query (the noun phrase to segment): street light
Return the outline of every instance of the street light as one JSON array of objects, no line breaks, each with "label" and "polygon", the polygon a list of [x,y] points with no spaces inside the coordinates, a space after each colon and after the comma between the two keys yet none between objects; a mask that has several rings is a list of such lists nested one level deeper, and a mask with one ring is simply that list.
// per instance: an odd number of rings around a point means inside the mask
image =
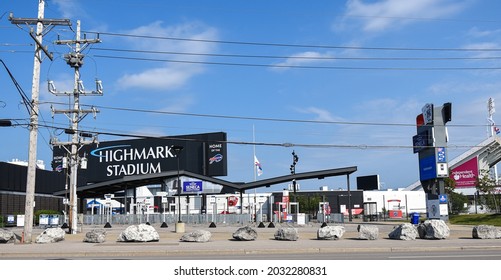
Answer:
[{"label": "street light", "polygon": [[174,152],[176,154],[177,162],[177,184],[178,204],[178,223],[182,223],[181,218],[181,193],[180,174],[180,160],[179,158],[180,154],[184,147],[182,146],[176,145],[172,145],[171,148]]}]

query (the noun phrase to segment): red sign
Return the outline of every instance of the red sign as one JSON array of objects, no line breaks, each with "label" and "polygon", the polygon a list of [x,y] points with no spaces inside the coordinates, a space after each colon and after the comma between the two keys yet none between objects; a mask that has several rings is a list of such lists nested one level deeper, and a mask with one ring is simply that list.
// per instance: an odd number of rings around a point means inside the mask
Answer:
[{"label": "red sign", "polygon": [[473,157],[475,158],[470,159],[459,166],[453,169],[449,177],[456,182],[456,188],[474,188],[476,185],[476,180],[479,174],[478,163],[478,157]]},{"label": "red sign", "polygon": [[231,196],[227,198],[228,200],[228,206],[236,206],[238,202],[238,198],[235,196]]}]

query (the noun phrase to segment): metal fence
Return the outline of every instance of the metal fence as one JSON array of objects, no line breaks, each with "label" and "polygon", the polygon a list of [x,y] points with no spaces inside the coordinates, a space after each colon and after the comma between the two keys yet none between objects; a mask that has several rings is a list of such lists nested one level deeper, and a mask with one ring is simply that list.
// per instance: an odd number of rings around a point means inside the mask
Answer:
[{"label": "metal fence", "polygon": [[[99,225],[108,223],[113,224],[120,224],[129,225],[145,223],[156,224],[160,224],[164,222],[168,224],[172,224],[178,222],[179,217],[177,215],[169,214],[134,214],[122,215],[119,214],[110,216],[98,215],[81,215],[81,220],[78,222],[87,225]],[[188,224],[208,224],[213,222],[217,224],[245,224],[251,222],[251,217],[248,215],[232,214],[225,214],[223,215],[219,214],[215,215],[211,214],[191,214],[189,215],[181,215],[181,221]]]},{"label": "metal fence", "polygon": [[[152,224],[161,224],[164,222],[168,224],[174,224],[178,222],[179,216],[172,214],[162,214],[157,213],[153,214],[130,214],[124,215],[120,214],[110,215],[95,215],[79,214],[77,219],[79,224],[88,225],[104,225],[109,222],[112,225],[130,225],[147,223]],[[248,214],[188,214],[190,215],[182,214],[181,221],[188,224],[211,224],[209,223],[234,225],[243,224],[247,224],[255,222],[253,217]],[[43,227],[55,227],[63,225],[67,221],[65,215],[50,215],[51,217],[48,223],[44,225],[40,224]],[[325,216],[325,221],[329,223],[344,223],[344,216],[341,214],[331,214]],[[320,223],[324,222],[324,218],[320,213],[315,221],[307,214],[304,223],[316,222]],[[273,222],[298,222],[293,214],[293,219],[289,221],[285,220],[278,220],[277,216],[272,217]],[[267,221],[266,215],[261,216],[259,215],[256,222]]]}]

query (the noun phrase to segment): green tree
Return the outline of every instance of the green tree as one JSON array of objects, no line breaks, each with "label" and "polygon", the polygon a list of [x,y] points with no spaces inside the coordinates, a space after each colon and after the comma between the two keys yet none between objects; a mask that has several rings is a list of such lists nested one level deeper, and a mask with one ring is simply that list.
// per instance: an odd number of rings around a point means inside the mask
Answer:
[{"label": "green tree", "polygon": [[499,213],[499,206],[497,202],[497,199],[495,195],[497,184],[496,186],[496,181],[490,174],[489,170],[481,170],[480,175],[476,181],[476,188],[483,197],[483,201],[488,208],[495,211],[497,213]]},{"label": "green tree", "polygon": [[468,199],[465,195],[455,192],[456,182],[452,179],[448,177],[444,179],[445,187],[445,191],[449,198],[449,202],[450,210],[451,214],[457,214],[461,213],[465,211],[465,206],[464,208],[465,203],[468,203]]},{"label": "green tree", "polygon": [[320,196],[316,194],[314,195],[307,195],[291,194],[291,201],[295,201],[299,203],[299,207],[300,211],[307,214],[311,214],[312,216],[316,216],[317,209],[319,204],[322,200]]}]

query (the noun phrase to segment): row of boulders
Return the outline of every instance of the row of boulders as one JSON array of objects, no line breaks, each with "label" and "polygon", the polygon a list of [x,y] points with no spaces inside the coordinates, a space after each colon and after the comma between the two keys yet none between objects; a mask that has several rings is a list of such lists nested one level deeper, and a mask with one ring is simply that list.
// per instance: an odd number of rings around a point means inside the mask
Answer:
[{"label": "row of boulders", "polygon": [[[389,239],[409,240],[413,240],[418,237],[422,239],[444,239],[448,238],[450,234],[450,230],[443,220],[427,220],[417,225],[407,223],[396,226],[389,234]],[[477,239],[501,239],[501,229],[495,227],[490,225],[479,225],[473,227],[472,234],[472,238]]]},{"label": "row of boulders", "polygon": [[427,220],[417,225],[415,225],[408,223],[401,224],[393,228],[393,229],[388,235],[389,239],[408,240],[413,240],[418,237],[422,239],[447,239],[450,235],[450,229],[443,220]]},{"label": "row of boulders", "polygon": [[[36,238],[36,243],[51,243],[58,242],[64,240],[65,236],[65,231],[60,228],[49,228],[45,230],[40,234]],[[23,240],[21,236],[17,236],[13,231],[5,229],[0,228],[0,243],[14,243],[17,241]]]},{"label": "row of boulders", "polygon": [[[413,240],[419,237],[421,239],[445,239],[449,237],[450,231],[444,220],[427,220],[417,225],[406,223],[395,226],[388,236],[391,239],[406,240]],[[152,242],[159,241],[159,234],[151,225],[144,224],[130,226],[120,233],[116,242]],[[488,225],[480,225],[474,227],[472,233],[472,237],[476,239],[501,239],[501,229]],[[336,226],[325,226],[318,229],[317,234],[317,239],[322,240],[337,240],[342,238],[346,229],[342,226]],[[65,237],[65,231],[60,228],[49,228],[36,237],[36,243],[52,243],[63,241]],[[359,239],[366,240],[375,240],[379,238],[379,230],[376,225],[364,224],[360,224],[357,228],[359,235]],[[209,242],[211,237],[211,232],[204,230],[197,230],[184,234],[179,241],[192,242]],[[232,235],[233,239],[240,241],[250,241],[258,239],[258,232],[249,226],[238,228]],[[278,228],[274,235],[275,240],[295,241],[299,239],[298,229],[291,227]],[[83,242],[94,243],[101,243],[105,241],[106,237],[106,230],[102,229],[93,229],[85,234]],[[4,229],[0,229],[0,243],[13,243],[20,238],[11,231]]]}]

